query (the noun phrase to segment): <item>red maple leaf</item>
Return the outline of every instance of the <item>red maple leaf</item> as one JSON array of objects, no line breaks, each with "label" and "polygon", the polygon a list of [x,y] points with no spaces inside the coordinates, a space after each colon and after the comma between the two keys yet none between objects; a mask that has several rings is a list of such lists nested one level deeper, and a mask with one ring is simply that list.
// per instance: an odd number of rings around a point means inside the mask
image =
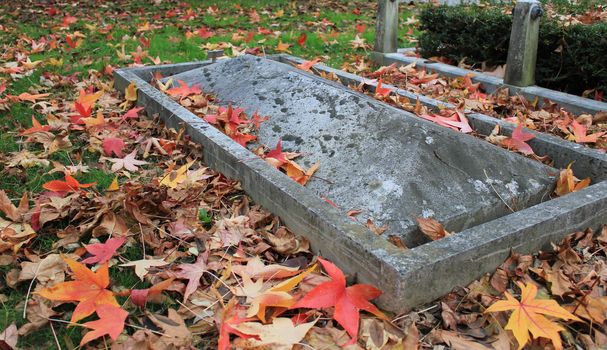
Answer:
[{"label": "red maple leaf", "polygon": [[221,314],[221,317],[217,317],[216,322],[219,326],[218,350],[230,350],[230,334],[234,334],[243,339],[251,338],[260,339],[259,336],[246,334],[239,331],[232,327],[244,322],[251,321],[249,319],[242,317],[246,310],[237,304],[238,303],[233,298],[226,306]]},{"label": "red maple leaf", "polygon": [[80,343],[81,346],[95,339],[108,334],[112,340],[116,340],[122,332],[124,328],[125,321],[128,316],[128,312],[117,306],[109,305],[101,305],[97,307],[96,312],[99,317],[99,320],[92,321],[84,323],[83,326],[92,330],[85,334]]},{"label": "red maple leaf", "polygon": [[332,278],[332,281],[322,283],[313,289],[295,304],[291,309],[302,308],[317,308],[335,307],[333,318],[345,329],[352,339],[348,344],[355,344],[359,328],[360,310],[365,310],[381,318],[387,318],[384,314],[372,304],[368,301],[382,295],[381,291],[370,285],[362,284],[354,285],[346,288],[346,281],[343,272],[336,266],[332,263],[319,257],[318,259],[323,266],[328,275]]},{"label": "red maple leaf", "polygon": [[175,87],[167,90],[166,93],[172,96],[177,97],[181,97],[181,98],[189,96],[189,95],[198,94],[202,93],[202,90],[200,88],[200,84],[192,85],[194,86],[190,87],[182,80],[178,80],[179,87]]},{"label": "red maple leaf", "polygon": [[109,137],[105,139],[104,140],[102,144],[103,149],[106,156],[112,156],[112,153],[121,158],[123,157],[122,150],[124,149],[125,145],[124,141],[121,139],[113,137]]},{"label": "red maple leaf", "polygon": [[272,165],[278,168],[282,165],[286,163],[287,163],[287,158],[286,160],[285,155],[282,151],[282,147],[281,139],[278,140],[278,141],[275,149],[270,151],[266,154],[266,159],[270,158],[276,161],[270,161]]},{"label": "red maple leaf", "polygon": [[46,132],[50,130],[50,126],[48,125],[41,125],[36,118],[32,115],[32,127],[21,132],[20,135],[26,135],[37,132]]},{"label": "red maple leaf", "polygon": [[305,71],[310,71],[313,66],[319,62],[320,62],[320,59],[318,58],[315,59],[310,61],[306,61],[296,66],[298,68]]},{"label": "red maple leaf", "polygon": [[257,129],[259,129],[261,123],[266,121],[269,120],[269,116],[262,117],[256,112],[255,112],[252,117],[251,122]]},{"label": "red maple leaf", "polygon": [[365,32],[366,28],[366,24],[358,23],[357,23],[355,27],[355,31],[360,34],[363,34]]},{"label": "red maple leaf", "polygon": [[246,147],[246,144],[253,141],[257,139],[257,136],[249,134],[245,134],[236,132],[235,134],[229,136],[233,139],[233,140],[240,144],[241,146]]},{"label": "red maple leaf", "polygon": [[525,133],[522,129],[522,124],[519,124],[513,132],[511,138],[508,138],[502,141],[502,144],[509,149],[513,149],[517,150],[526,155],[534,154],[534,152],[530,146],[526,142],[536,137],[530,133]]},{"label": "red maple leaf", "polygon": [[134,107],[129,110],[121,117],[121,121],[123,121],[129,119],[135,119],[139,117],[138,113],[145,108],[143,107]]},{"label": "red maple leaf", "polygon": [[85,246],[86,251],[94,256],[92,256],[87,258],[81,261],[86,264],[94,264],[96,263],[103,264],[107,262],[112,258],[116,251],[125,241],[125,237],[121,237],[117,238],[112,238],[108,239],[105,243],[100,243],[92,244]]},{"label": "red maple leaf", "polygon": [[79,183],[77,180],[70,175],[66,173],[65,176],[65,181],[57,180],[52,180],[42,185],[43,188],[53,192],[75,192],[82,188],[87,188],[96,185],[96,182],[92,183],[84,184]]},{"label": "red maple leaf", "polygon": [[213,32],[208,30],[208,28],[204,27],[201,28],[196,31],[196,32],[200,38],[205,39],[212,37],[214,34]]},{"label": "red maple leaf", "polygon": [[392,91],[390,88],[388,88],[382,87],[382,81],[380,77],[378,80],[378,83],[375,91],[376,95],[378,95],[382,97],[386,97],[389,96]]},{"label": "red maple leaf", "polygon": [[604,132],[598,132],[587,136],[587,127],[579,123],[574,119],[571,124],[572,128],[575,138],[575,142],[580,143],[596,143],[600,137],[606,133]]},{"label": "red maple leaf", "polygon": [[306,46],[307,35],[306,33],[302,33],[297,40],[298,45],[304,47]]}]

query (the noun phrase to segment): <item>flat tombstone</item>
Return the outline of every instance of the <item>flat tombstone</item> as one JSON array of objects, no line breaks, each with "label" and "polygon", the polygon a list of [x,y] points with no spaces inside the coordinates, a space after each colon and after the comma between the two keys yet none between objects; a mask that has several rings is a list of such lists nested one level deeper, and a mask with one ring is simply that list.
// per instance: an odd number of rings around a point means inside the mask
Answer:
[{"label": "flat tombstone", "polygon": [[428,241],[417,229],[416,217],[434,217],[452,231],[459,231],[530,206],[547,199],[552,190],[557,170],[468,135],[441,127],[342,86],[276,61],[250,56],[242,56],[172,76],[173,81],[184,80],[188,85],[199,84],[204,91],[216,94],[222,105],[233,104],[248,111],[270,116],[270,120],[262,124],[258,141],[272,147],[282,138],[284,150],[303,153],[298,162],[307,168],[319,160],[320,168],[305,188],[334,203],[344,214],[351,209],[363,210],[357,218],[361,223],[371,218],[377,226],[387,224],[389,228],[383,236],[398,235],[409,248]]}]

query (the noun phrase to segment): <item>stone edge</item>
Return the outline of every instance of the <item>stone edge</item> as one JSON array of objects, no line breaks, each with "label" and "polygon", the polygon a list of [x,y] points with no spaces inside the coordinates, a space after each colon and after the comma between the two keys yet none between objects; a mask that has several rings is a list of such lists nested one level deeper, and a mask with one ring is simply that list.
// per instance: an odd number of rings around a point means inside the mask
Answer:
[{"label": "stone edge", "polygon": [[406,56],[407,53],[416,52],[411,49],[400,50],[396,53],[384,53],[372,52],[372,59],[384,65],[395,63],[403,65],[407,65],[415,62],[418,67],[422,67],[427,69],[449,77],[460,77],[469,74],[473,74],[472,81],[476,82],[480,82],[487,91],[492,92],[500,88],[505,87],[510,88],[510,94],[520,94],[531,100],[537,97],[541,99],[548,99],[558,104],[575,113],[581,114],[586,113],[596,113],[602,111],[607,111],[607,103],[593,100],[574,95],[553,90],[537,86],[519,87],[504,84],[503,79],[475,71],[469,70],[446,64],[412,56]]},{"label": "stone edge", "polygon": [[[348,273],[357,275],[359,281],[373,284],[385,292],[377,301],[380,306],[393,312],[404,312],[422,303],[431,301],[450,291],[454,286],[466,284],[495,268],[507,257],[512,248],[521,253],[532,253],[571,232],[589,227],[598,227],[607,213],[607,182],[603,182],[564,197],[555,199],[474,227],[447,238],[404,251],[381,239],[377,239],[367,229],[345,217],[327,203],[276,170],[222,133],[197,117],[148,83],[152,72],[157,71],[167,75],[209,64],[209,61],[186,64],[120,69],[114,71],[115,88],[121,92],[132,82],[138,87],[138,104],[143,106],[150,115],[159,114],[168,127],[177,128],[184,127],[194,141],[202,144],[205,161],[208,165],[230,177],[240,180],[243,188],[257,202],[278,216],[296,233],[308,238],[317,252],[332,260]],[[433,278],[428,278],[433,273],[439,273]]]},{"label": "stone edge", "polygon": [[[584,178],[589,177],[595,182],[607,180],[607,154],[598,151],[548,134],[531,130],[525,130],[537,136],[529,142],[534,151],[540,156],[548,155],[554,162],[556,168],[565,168],[573,161],[572,168],[577,177]],[[489,135],[496,125],[500,126],[502,134],[510,136],[515,128],[515,124],[479,113],[467,111],[466,115],[475,131],[485,136]],[[407,98],[413,103],[418,100],[427,107],[436,111],[443,108],[456,109],[455,105],[397,88],[389,84],[382,84],[383,87],[390,88],[397,94]],[[329,67],[318,63],[314,68],[325,73],[334,73],[346,84],[358,84],[365,83],[373,90],[377,87],[377,82],[346,72]],[[283,54],[270,57],[284,63],[300,64],[306,60],[289,55]]]}]

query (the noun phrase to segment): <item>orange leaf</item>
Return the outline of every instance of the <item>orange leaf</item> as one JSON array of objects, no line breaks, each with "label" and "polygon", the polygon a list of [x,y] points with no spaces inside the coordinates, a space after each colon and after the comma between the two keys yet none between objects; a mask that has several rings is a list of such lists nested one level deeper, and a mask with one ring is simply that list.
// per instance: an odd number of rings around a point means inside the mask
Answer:
[{"label": "orange leaf", "polygon": [[109,305],[100,305],[96,310],[99,320],[92,321],[84,323],[83,326],[93,330],[89,332],[81,339],[80,346],[81,346],[95,339],[103,336],[107,334],[114,340],[116,340],[124,328],[124,323],[129,313],[117,306]]},{"label": "orange leaf", "polygon": [[167,90],[166,93],[172,96],[177,97],[181,97],[181,98],[189,96],[189,95],[198,94],[202,93],[202,91],[199,84],[193,85],[195,86],[190,87],[182,80],[178,80],[179,87],[175,87]]},{"label": "orange leaf", "polygon": [[390,88],[388,88],[382,87],[382,81],[380,77],[378,80],[377,88],[376,86],[375,94],[381,97],[385,97],[389,96],[392,91]]},{"label": "orange leaf", "polygon": [[432,240],[438,240],[445,237],[452,235],[450,232],[446,231],[442,224],[441,224],[436,220],[432,218],[426,218],[418,217],[416,219],[419,227],[422,232],[428,237]]},{"label": "orange leaf", "polygon": [[499,301],[490,306],[485,312],[493,312],[513,310],[505,329],[512,331],[519,344],[518,349],[522,349],[530,339],[529,333],[535,338],[541,337],[551,339],[556,350],[562,350],[562,344],[559,334],[564,328],[557,323],[541,315],[550,316],[566,320],[572,320],[581,321],[581,320],[560,306],[555,300],[549,299],[536,299],[537,293],[537,287],[531,283],[525,285],[518,283],[521,290],[521,301],[517,300],[507,292],[505,292],[506,300]]},{"label": "orange leaf", "polygon": [[320,59],[318,58],[315,59],[310,61],[306,61],[301,64],[297,65],[296,67],[302,70],[306,71],[310,71],[312,67],[313,66],[319,62],[320,62]]},{"label": "orange leaf", "polygon": [[32,127],[21,132],[20,135],[26,135],[37,132],[46,132],[50,130],[50,126],[48,125],[41,125],[36,118],[32,115]]},{"label": "orange leaf", "polygon": [[86,188],[94,186],[96,183],[81,184],[74,178],[70,174],[65,174],[65,181],[57,180],[52,180],[42,185],[43,188],[53,192],[75,192],[82,188]]},{"label": "orange leaf", "polygon": [[56,301],[78,301],[79,303],[76,307],[72,316],[71,322],[76,322],[90,315],[102,305],[108,305],[119,306],[112,291],[106,289],[110,284],[108,263],[101,265],[96,272],[89,270],[85,265],[68,258],[63,258],[72,271],[74,280],[60,283],[51,287],[43,289],[36,293],[45,298]]},{"label": "orange leaf", "polygon": [[555,191],[555,195],[561,196],[580,190],[586,187],[590,184],[590,178],[585,179],[580,181],[572,174],[571,164],[565,169],[561,170],[556,186]]},{"label": "orange leaf", "polygon": [[573,120],[571,125],[572,125],[573,132],[575,137],[575,142],[580,143],[596,143],[599,137],[603,136],[606,132],[598,132],[587,136],[587,127],[579,123],[575,120]]}]

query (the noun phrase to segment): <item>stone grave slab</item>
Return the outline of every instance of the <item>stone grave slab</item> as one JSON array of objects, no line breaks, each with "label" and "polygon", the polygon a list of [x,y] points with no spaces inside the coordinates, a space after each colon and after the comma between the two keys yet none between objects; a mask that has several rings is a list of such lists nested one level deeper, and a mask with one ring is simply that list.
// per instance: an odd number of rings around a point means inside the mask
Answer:
[{"label": "stone grave slab", "polygon": [[308,167],[319,159],[321,166],[306,188],[331,201],[344,213],[350,210],[363,210],[357,218],[363,222],[369,217],[379,226],[387,223],[389,228],[385,235],[398,235],[409,248],[428,241],[417,229],[416,217],[434,217],[452,231],[459,231],[535,204],[547,199],[552,190],[557,170],[468,135],[439,126],[342,86],[276,61],[250,56],[243,56],[171,76],[174,81],[182,80],[191,86],[198,83],[205,92],[214,93],[223,105],[231,103],[246,110],[270,116],[270,120],[261,126],[258,141],[272,147],[281,139],[285,150],[304,153],[299,163]]},{"label": "stone grave slab", "polygon": [[[169,76],[188,71],[193,71],[216,64],[211,60],[142,67],[114,69],[115,88],[122,92],[132,83],[137,87],[137,104],[144,107],[148,116],[158,115],[168,128],[183,128],[192,140],[201,144],[205,164],[240,182],[244,190],[257,202],[280,217],[292,231],[309,239],[315,252],[333,261],[359,282],[374,284],[385,293],[376,301],[382,308],[396,312],[404,312],[420,304],[434,300],[448,292],[455,286],[463,286],[485,273],[492,271],[507,258],[511,251],[526,254],[536,252],[569,233],[589,227],[598,228],[607,216],[607,181],[598,182],[587,188],[562,197],[546,201],[470,228],[449,237],[419,245],[410,249],[401,249],[374,234],[363,225],[355,222],[321,198],[318,193],[293,181],[219,131],[151,85],[155,75]],[[534,142],[545,150],[545,154],[554,159],[560,154],[570,154],[573,160],[583,160],[583,168],[596,182],[606,178],[603,173],[605,159],[604,154],[599,156],[583,148],[562,140],[556,142],[546,135],[538,134]],[[331,69],[332,73],[359,81],[360,77],[341,71]],[[483,123],[494,125],[500,121],[484,116]],[[425,101],[424,96],[407,96],[415,100]],[[370,100],[360,94],[352,93],[362,99]],[[389,167],[399,166],[395,160]]]}]

